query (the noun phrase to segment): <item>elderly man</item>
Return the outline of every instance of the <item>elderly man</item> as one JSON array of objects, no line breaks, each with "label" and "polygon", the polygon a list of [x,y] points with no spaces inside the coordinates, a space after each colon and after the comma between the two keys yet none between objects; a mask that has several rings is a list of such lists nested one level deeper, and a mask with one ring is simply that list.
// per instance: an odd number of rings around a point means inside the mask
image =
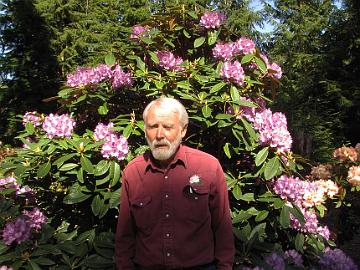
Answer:
[{"label": "elderly man", "polygon": [[121,202],[116,235],[116,262],[118,269],[160,270],[165,269],[232,269],[234,253],[234,246],[227,188],[223,171],[217,159],[210,155],[198,150],[180,144],[186,133],[188,122],[188,116],[186,110],[180,102],[171,98],[160,98],[151,102],[145,109],[143,115],[145,126],[145,135],[151,151],[134,159],[128,164],[123,173]]}]

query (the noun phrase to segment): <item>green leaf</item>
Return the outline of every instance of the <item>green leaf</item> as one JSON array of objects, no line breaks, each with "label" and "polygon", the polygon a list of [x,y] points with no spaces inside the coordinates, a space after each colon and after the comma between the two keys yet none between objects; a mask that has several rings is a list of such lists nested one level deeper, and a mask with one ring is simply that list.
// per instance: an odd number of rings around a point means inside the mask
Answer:
[{"label": "green leaf", "polygon": [[263,210],[259,212],[255,218],[255,221],[258,222],[262,221],[262,220],[266,219],[269,213],[269,211],[265,210]]},{"label": "green leaf", "polygon": [[255,61],[261,71],[264,73],[267,71],[267,67],[264,61],[261,59],[257,57],[255,57]]},{"label": "green leaf", "polygon": [[237,104],[238,103],[240,99],[240,95],[238,89],[236,87],[232,86],[231,85],[230,92],[231,98],[233,102]]},{"label": "green leaf", "polygon": [[288,228],[290,225],[290,218],[289,214],[290,214],[289,210],[289,206],[285,205],[283,205],[283,206],[280,213],[280,219],[279,221],[282,227],[284,228]]},{"label": "green leaf", "polygon": [[241,120],[247,132],[252,140],[256,140],[257,138],[256,132],[255,131],[248,121],[246,121],[242,116]]},{"label": "green leaf", "polygon": [[111,169],[110,174],[112,175],[110,185],[111,187],[116,185],[118,182],[120,178],[121,170],[120,171],[120,166],[116,161],[112,160],[111,167]]},{"label": "green leaf", "polygon": [[79,165],[75,163],[67,163],[65,164],[58,169],[61,171],[68,171],[73,169],[77,167]]},{"label": "green leaf", "polygon": [[149,51],[150,56],[152,60],[155,64],[159,64],[159,60],[156,53],[155,53],[151,51]]},{"label": "green leaf", "polygon": [[252,54],[248,54],[244,56],[241,60],[241,64],[244,64],[250,62],[254,57],[254,55]]},{"label": "green leaf", "polygon": [[64,197],[63,202],[66,204],[74,204],[79,203],[86,200],[87,199],[92,196],[89,194],[85,194],[79,191],[75,192],[72,192],[66,196]]},{"label": "green leaf", "polygon": [[116,60],[114,55],[112,54],[107,54],[105,57],[105,63],[109,66],[113,66],[115,64]]},{"label": "green leaf", "polygon": [[90,160],[86,157],[85,156],[81,156],[80,159],[80,163],[83,169],[87,172],[91,174],[94,172],[94,167]]},{"label": "green leaf", "polygon": [[211,108],[207,105],[209,104],[205,104],[202,108],[202,113],[205,118],[209,118],[211,115]]},{"label": "green leaf", "polygon": [[39,258],[33,259],[31,260],[39,265],[43,265],[48,266],[53,265],[56,263],[50,259],[42,257],[43,258]]},{"label": "green leaf", "polygon": [[241,200],[249,202],[251,201],[255,201],[254,197],[254,193],[246,193],[242,195],[238,198]]},{"label": "green leaf", "polygon": [[100,219],[101,218],[105,215],[109,208],[100,197],[99,195],[96,195],[93,199],[91,206],[93,212],[96,217],[97,215]]},{"label": "green leaf", "polygon": [[231,153],[230,152],[229,145],[231,145],[231,144],[227,142],[227,144],[226,142],[223,148],[224,152],[229,159],[231,158]]},{"label": "green leaf", "polygon": [[101,160],[95,167],[94,174],[95,176],[99,176],[104,174],[109,170],[110,164],[107,160]]},{"label": "green leaf", "polygon": [[145,68],[146,66],[144,62],[142,61],[140,57],[136,57],[137,65],[137,66],[141,71],[145,72]]},{"label": "green leaf", "polygon": [[62,156],[56,160],[53,164],[58,167],[58,168],[62,166],[64,162],[70,159],[76,155],[76,153],[71,153],[73,154],[69,154]]},{"label": "green leaf", "polygon": [[117,189],[116,191],[112,192],[111,197],[110,195],[109,206],[111,208],[117,208],[119,206],[121,193],[121,188]]},{"label": "green leaf", "polygon": [[209,31],[208,34],[208,45],[210,45],[210,46],[216,43],[218,36],[218,31],[214,30],[215,31]]},{"label": "green leaf", "polygon": [[98,113],[101,115],[107,115],[107,114],[109,111],[107,107],[107,102],[104,102],[103,105],[99,106],[98,109]]},{"label": "green leaf", "polygon": [[83,170],[83,168],[80,168],[77,172],[77,179],[80,183],[84,183]]},{"label": "green leaf", "polygon": [[301,233],[297,233],[296,237],[295,238],[295,246],[296,250],[301,251],[303,251],[303,248],[305,240],[305,236]]},{"label": "green leaf", "polygon": [[279,161],[277,155],[269,160],[268,161],[265,165],[264,176],[266,180],[270,180],[271,179],[276,175],[278,170],[281,165]]},{"label": "green leaf", "polygon": [[29,122],[27,122],[25,126],[25,129],[28,134],[31,135],[34,133],[35,129],[33,124]]},{"label": "green leaf", "polygon": [[194,44],[194,48],[197,48],[201,46],[205,41],[206,40],[205,37],[200,37],[196,39],[195,38]]},{"label": "green leaf", "polygon": [[41,165],[39,167],[37,171],[37,177],[40,178],[41,178],[47,175],[49,172],[51,168],[51,164],[49,160],[48,162]]},{"label": "green leaf", "polygon": [[239,200],[241,198],[242,194],[242,192],[240,187],[237,183],[232,190],[232,193],[235,198],[235,199]]},{"label": "green leaf", "polygon": [[41,269],[37,263],[32,260],[29,259],[28,262],[28,269],[33,270],[41,270]]},{"label": "green leaf", "polygon": [[255,161],[256,166],[258,166],[262,164],[266,159],[269,153],[269,147],[266,147],[264,148],[256,154]]},{"label": "green leaf", "polygon": [[219,83],[218,83],[211,87],[213,88],[210,89],[210,93],[215,93],[222,89],[223,87],[227,85],[225,82],[221,82]]},{"label": "green leaf", "polygon": [[186,38],[191,38],[191,35],[184,29],[183,28],[183,33]]}]

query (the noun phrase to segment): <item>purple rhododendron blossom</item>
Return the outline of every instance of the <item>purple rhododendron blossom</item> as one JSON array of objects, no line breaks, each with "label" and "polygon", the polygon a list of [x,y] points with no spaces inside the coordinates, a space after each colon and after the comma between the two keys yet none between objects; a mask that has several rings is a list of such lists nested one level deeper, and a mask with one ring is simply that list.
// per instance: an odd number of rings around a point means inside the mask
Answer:
[{"label": "purple rhododendron blossom", "polygon": [[244,55],[248,54],[255,53],[256,49],[256,44],[252,40],[245,37],[241,37],[235,42],[233,46],[234,50],[234,54],[240,54]]},{"label": "purple rhododendron blossom", "polygon": [[284,258],[280,255],[279,254],[274,252],[265,258],[266,263],[270,265],[274,270],[285,270],[285,265]]},{"label": "purple rhododendron blossom", "polygon": [[118,159],[119,160],[123,160],[128,153],[128,145],[127,140],[126,138],[122,136],[118,136],[114,134],[111,134],[111,135],[107,137],[105,142],[102,147],[101,152],[104,158],[109,158],[113,157]]},{"label": "purple rhododendron blossom", "polygon": [[0,270],[13,270],[13,268],[8,266],[2,265],[1,267],[0,265]]},{"label": "purple rhododendron blossom", "polygon": [[39,208],[35,208],[31,211],[24,210],[23,213],[24,217],[25,216],[30,218],[26,221],[29,223],[30,228],[32,228],[38,231],[41,229],[42,225],[46,223],[47,221],[47,217],[43,214]]},{"label": "purple rhododendron blossom", "polygon": [[99,141],[105,139],[106,139],[112,134],[114,134],[113,130],[112,132],[113,127],[113,123],[108,123],[110,124],[106,125],[102,123],[98,123],[94,131],[94,137],[95,141]]},{"label": "purple rhododendron blossom", "polygon": [[31,228],[29,224],[24,217],[19,217],[15,220],[7,223],[4,228],[2,234],[3,241],[4,241],[6,245],[11,245],[14,241],[18,244],[25,241],[29,239],[31,235]]},{"label": "purple rhododendron blossom", "polygon": [[112,84],[113,88],[128,87],[132,86],[133,82],[131,75],[131,73],[127,73],[123,71],[119,65],[116,65],[113,71],[112,80]]},{"label": "purple rhododendron blossom", "polygon": [[31,123],[35,126],[40,126],[42,122],[42,119],[38,112],[34,111],[32,112],[26,112],[23,117],[23,121],[22,122],[25,127],[26,123]]},{"label": "purple rhododendron blossom", "polygon": [[260,142],[264,145],[270,145],[271,147],[275,147],[279,150],[283,152],[287,152],[291,150],[292,140],[291,136],[287,128],[287,121],[285,115],[282,113],[272,113],[271,109],[266,109],[256,114],[254,121],[254,127],[260,134]]},{"label": "purple rhododendron blossom", "polygon": [[167,70],[174,71],[182,71],[186,69],[180,65],[183,63],[183,59],[180,57],[176,57],[172,52],[168,51],[159,51],[156,53],[159,60],[159,66]]},{"label": "purple rhododendron blossom", "polygon": [[16,194],[16,195],[25,194],[23,193],[28,193],[32,192],[32,189],[26,186],[25,187],[21,187],[21,186],[17,184],[16,179],[13,177],[8,177],[4,178],[0,178],[0,191],[1,190],[5,189],[1,187],[2,186],[6,186],[6,188],[10,188],[15,190]]},{"label": "purple rhododendron blossom", "polygon": [[322,270],[357,270],[358,268],[350,257],[346,256],[346,255],[342,250],[338,249],[333,249],[333,250],[327,247],[322,255],[320,255],[319,260],[319,264]]},{"label": "purple rhododendron blossom", "polygon": [[225,80],[232,82],[238,85],[242,85],[244,81],[245,76],[244,71],[240,63],[241,62],[236,61],[232,62],[228,61],[226,61],[222,67],[220,72],[220,76]]},{"label": "purple rhododendron blossom", "polygon": [[200,25],[208,29],[212,28],[213,29],[218,28],[226,19],[226,18],[222,13],[214,11],[215,12],[207,11],[203,14],[203,15],[200,20]]},{"label": "purple rhododendron blossom", "polygon": [[42,127],[47,134],[47,136],[51,139],[55,137],[71,137],[73,130],[75,126],[75,120],[70,117],[66,114],[61,115],[53,114],[52,113],[48,116],[46,116],[44,121],[42,125]]},{"label": "purple rhododendron blossom", "polygon": [[110,66],[104,64],[100,64],[100,65],[94,68],[82,67],[77,68],[77,70],[73,73],[68,75],[67,78],[67,82],[66,84],[71,87],[83,87],[87,85],[93,84],[95,85],[99,83],[104,80],[108,79],[112,77],[112,71]]},{"label": "purple rhododendron blossom", "polygon": [[271,63],[273,64],[270,64],[267,68],[271,70],[272,71],[268,73],[270,77],[273,77],[279,79],[282,77],[282,70],[280,66],[276,63]]},{"label": "purple rhododendron blossom", "polygon": [[303,264],[303,260],[301,254],[300,254],[295,250],[291,249],[293,250],[287,250],[284,254],[285,259],[289,259],[291,262],[292,263],[297,266],[302,266]]},{"label": "purple rhododendron blossom", "polygon": [[147,29],[144,27],[140,25],[136,25],[132,28],[132,32],[130,36],[130,39],[137,40],[146,32],[147,32]]}]

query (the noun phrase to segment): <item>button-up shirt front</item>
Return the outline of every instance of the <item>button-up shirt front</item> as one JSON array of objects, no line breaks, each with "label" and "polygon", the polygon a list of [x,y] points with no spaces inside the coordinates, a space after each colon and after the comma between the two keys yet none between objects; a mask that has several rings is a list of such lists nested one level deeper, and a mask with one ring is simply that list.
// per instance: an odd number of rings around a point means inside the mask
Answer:
[{"label": "button-up shirt front", "polygon": [[120,208],[116,238],[116,262],[119,269],[135,269],[135,264],[145,267],[154,267],[175,268],[190,267],[215,262],[218,269],[232,269],[234,247],[227,188],[222,169],[217,159],[203,152],[181,145],[172,163],[165,169],[161,169],[153,162],[150,154],[148,153],[136,158],[128,164],[123,174],[123,183]]}]

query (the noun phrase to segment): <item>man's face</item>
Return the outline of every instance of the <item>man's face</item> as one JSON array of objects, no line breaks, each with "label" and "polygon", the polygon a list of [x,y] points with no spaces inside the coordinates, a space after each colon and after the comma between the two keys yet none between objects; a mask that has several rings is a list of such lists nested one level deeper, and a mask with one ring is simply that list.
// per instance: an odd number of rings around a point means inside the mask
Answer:
[{"label": "man's face", "polygon": [[186,133],[186,127],[182,127],[180,123],[180,115],[168,109],[163,108],[156,105],[153,105],[148,112],[145,121],[145,132],[146,138],[151,150],[152,154],[154,158],[160,161],[168,161],[172,158]]}]

